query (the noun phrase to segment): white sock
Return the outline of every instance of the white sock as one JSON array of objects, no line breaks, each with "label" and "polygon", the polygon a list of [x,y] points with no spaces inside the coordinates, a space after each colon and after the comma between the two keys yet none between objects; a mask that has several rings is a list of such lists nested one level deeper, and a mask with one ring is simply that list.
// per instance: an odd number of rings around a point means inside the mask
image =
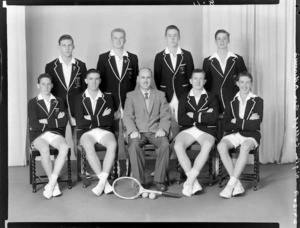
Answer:
[{"label": "white sock", "polygon": [[230,178],[227,184],[228,185],[235,187],[236,183],[237,185],[238,179],[233,176],[230,176]]},{"label": "white sock", "polygon": [[49,184],[54,187],[56,183],[57,183],[58,175],[54,174],[51,174],[49,181]]},{"label": "white sock", "polygon": [[187,178],[186,182],[188,182],[186,183],[192,185],[199,174],[199,171],[193,168],[188,172],[186,174]]},{"label": "white sock", "polygon": [[98,185],[104,186],[107,180],[109,174],[105,172],[102,172],[98,175],[97,176],[99,179]]}]

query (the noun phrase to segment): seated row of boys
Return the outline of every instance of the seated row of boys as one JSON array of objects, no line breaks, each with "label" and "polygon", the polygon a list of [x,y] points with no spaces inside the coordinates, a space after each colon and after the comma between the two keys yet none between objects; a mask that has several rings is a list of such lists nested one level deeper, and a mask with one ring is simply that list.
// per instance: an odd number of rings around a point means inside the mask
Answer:
[{"label": "seated row of boys", "polygon": [[[171,111],[164,92],[151,88],[152,71],[148,68],[142,68],[139,72],[137,79],[138,86],[134,91],[127,93],[125,104],[123,120],[129,137],[129,155],[132,168],[132,176],[145,185],[145,156],[142,146],[148,142],[158,147],[155,168],[154,181],[158,191],[167,191],[165,183],[166,173],[170,156],[169,138],[171,117]],[[196,178],[207,160],[210,152],[216,140],[218,112],[218,100],[215,94],[206,91],[203,86],[206,82],[205,73],[202,69],[194,69],[191,75],[190,82],[192,89],[187,93],[182,95],[179,100],[178,115],[178,122],[180,126],[180,132],[175,138],[174,148],[180,164],[186,173],[187,179],[184,183],[182,193],[188,197],[203,189]],[[75,102],[75,117],[78,129],[77,131],[78,143],[84,147],[89,164],[99,179],[98,184],[92,190],[95,195],[100,196],[103,192],[107,194],[112,192],[112,187],[107,180],[114,161],[117,144],[112,128],[114,120],[113,100],[110,93],[102,93],[99,87],[101,80],[100,74],[96,69],[91,69],[86,72],[85,82],[88,88],[81,94],[77,95]],[[249,151],[257,147],[260,141],[260,125],[263,115],[263,100],[251,92],[252,76],[247,72],[242,72],[237,77],[237,84],[239,91],[226,107],[224,115],[224,128],[226,135],[221,140],[217,147],[223,163],[231,179],[219,195],[226,199],[244,192],[243,186],[239,180],[240,175],[246,164]],[[61,194],[57,180],[66,158],[69,147],[64,137],[67,123],[67,112],[61,97],[54,97],[51,93],[52,85],[52,77],[47,74],[41,74],[38,79],[39,95],[29,101],[28,110],[30,133],[30,140],[32,147],[40,151],[42,164],[49,179],[49,183],[45,187],[43,194],[47,199]],[[201,145],[201,149],[192,166],[185,149],[196,141]],[[100,143],[107,149],[102,167],[94,148],[94,143]],[[229,149],[234,148],[241,145],[239,157],[234,165],[229,155]],[[49,144],[60,151],[53,168],[49,153]]]}]

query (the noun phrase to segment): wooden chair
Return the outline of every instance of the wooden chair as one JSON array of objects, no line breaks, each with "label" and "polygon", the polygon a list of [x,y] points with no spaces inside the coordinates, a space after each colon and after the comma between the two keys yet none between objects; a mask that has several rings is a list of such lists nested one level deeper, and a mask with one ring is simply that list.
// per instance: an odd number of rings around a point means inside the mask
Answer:
[{"label": "wooden chair", "polygon": [[[239,178],[242,180],[248,181],[252,181],[253,183],[253,190],[256,191],[258,187],[257,187],[259,180],[259,149],[258,147],[255,149],[250,151],[249,154],[253,155],[254,157],[253,173],[242,173],[241,177]],[[221,189],[224,178],[225,179],[230,177],[229,176],[228,174],[224,176],[223,176],[222,172],[223,164],[220,157],[219,158],[219,175],[218,173],[219,186]],[[234,148],[228,151],[231,156],[234,153],[239,153],[240,151],[240,146],[235,149]]]},{"label": "wooden chair", "polygon": [[[42,184],[47,184],[48,182],[48,177],[45,175],[37,176],[36,171],[36,157],[40,156],[40,152],[38,150],[34,149],[30,149],[29,167],[30,173],[30,184],[32,184],[32,189],[33,193],[36,193],[36,186]],[[72,187],[71,168],[71,161],[70,156],[71,158],[71,152],[70,148],[69,148],[67,156],[67,174],[68,176],[66,180],[62,180],[59,178],[58,177],[58,182],[67,182],[68,184],[68,189],[71,189]],[[50,155],[57,156],[59,152],[58,150],[50,146]],[[47,177],[47,180],[43,180],[46,179]],[[38,182],[37,180],[38,178]]]},{"label": "wooden chair", "polygon": [[[82,180],[83,182],[83,187],[85,188],[90,185],[90,181],[94,181],[99,179],[95,178],[94,177],[89,180],[87,178],[87,167],[86,169],[87,164],[86,153],[84,149],[81,145],[78,145],[77,149],[77,178],[78,182]],[[120,172],[119,170],[118,155],[117,151],[119,150],[116,150],[116,154],[114,163],[110,177],[113,180],[118,178]],[[98,143],[95,144],[95,149],[97,153],[104,152],[106,152],[106,148],[100,144]],[[81,165],[82,167],[83,172],[81,175]]]}]

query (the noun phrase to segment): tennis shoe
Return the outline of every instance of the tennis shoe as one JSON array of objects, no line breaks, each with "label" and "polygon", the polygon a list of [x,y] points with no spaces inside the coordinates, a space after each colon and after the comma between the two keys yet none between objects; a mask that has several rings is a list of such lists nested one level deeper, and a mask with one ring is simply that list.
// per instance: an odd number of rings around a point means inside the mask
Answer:
[{"label": "tennis shoe", "polygon": [[228,199],[232,197],[232,195],[234,187],[230,185],[227,184],[225,188],[224,188],[220,194],[221,197],[226,198]]},{"label": "tennis shoe", "polygon": [[104,188],[104,192],[105,194],[109,194],[113,192],[113,188],[107,180]]},{"label": "tennis shoe", "polygon": [[92,191],[96,196],[100,196],[102,194],[105,187],[105,185],[96,184],[98,185],[92,189]]},{"label": "tennis shoe", "polygon": [[192,185],[186,182],[184,182],[183,187],[182,194],[188,197],[190,197],[192,194]]},{"label": "tennis shoe", "polygon": [[234,196],[239,195],[245,192],[245,191],[240,181],[239,180],[234,188],[232,196],[233,195]]},{"label": "tennis shoe", "polygon": [[53,195],[54,186],[53,186],[48,183],[44,188],[45,190],[43,192],[44,197],[48,199],[50,199]]},{"label": "tennis shoe", "polygon": [[200,184],[197,179],[196,179],[192,187],[192,193],[193,195],[198,192],[202,190],[202,188]]},{"label": "tennis shoe", "polygon": [[57,182],[54,187],[53,194],[54,197],[56,197],[62,194],[59,188],[59,186]]}]

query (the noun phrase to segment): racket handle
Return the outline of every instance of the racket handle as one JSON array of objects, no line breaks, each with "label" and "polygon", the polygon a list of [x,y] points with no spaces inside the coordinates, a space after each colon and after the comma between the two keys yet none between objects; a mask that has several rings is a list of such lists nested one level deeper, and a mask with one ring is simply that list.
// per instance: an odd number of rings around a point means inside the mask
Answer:
[{"label": "racket handle", "polygon": [[168,192],[162,192],[162,195],[170,197],[179,198],[181,198],[181,195],[176,193]]}]

